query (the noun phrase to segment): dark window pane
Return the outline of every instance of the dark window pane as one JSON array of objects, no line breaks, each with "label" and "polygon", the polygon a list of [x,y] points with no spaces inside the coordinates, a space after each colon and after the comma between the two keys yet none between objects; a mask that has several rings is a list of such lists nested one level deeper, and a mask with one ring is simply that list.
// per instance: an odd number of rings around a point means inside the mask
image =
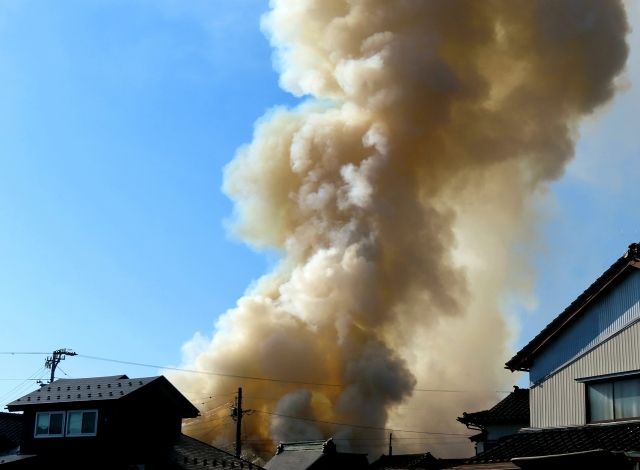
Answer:
[{"label": "dark window pane", "polygon": [[80,434],[81,430],[82,418],[82,412],[80,411],[67,412],[67,435],[76,435]]},{"label": "dark window pane", "polygon": [[92,434],[96,432],[96,420],[97,416],[95,411],[84,411],[82,418],[82,434]]},{"label": "dark window pane", "polygon": [[36,435],[47,435],[49,432],[49,413],[37,413]]},{"label": "dark window pane", "polygon": [[614,384],[615,408],[615,418],[618,419],[640,417],[640,378],[635,378],[633,379],[629,379],[617,381]]},{"label": "dark window pane", "polygon": [[613,408],[613,387],[611,382],[605,382],[603,383],[596,383],[588,385],[588,396],[590,421],[601,421],[612,420],[614,419]]},{"label": "dark window pane", "polygon": [[49,434],[62,434],[62,430],[63,416],[61,413],[51,413],[49,416]]}]

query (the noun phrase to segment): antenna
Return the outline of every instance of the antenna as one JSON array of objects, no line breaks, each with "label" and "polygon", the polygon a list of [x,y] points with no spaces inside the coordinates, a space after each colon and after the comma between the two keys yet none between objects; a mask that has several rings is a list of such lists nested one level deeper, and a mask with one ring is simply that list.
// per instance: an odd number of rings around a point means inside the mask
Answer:
[{"label": "antenna", "polygon": [[45,363],[45,368],[51,369],[51,373],[49,383],[53,382],[55,379],[55,371],[58,364],[68,356],[75,356],[78,354],[74,352],[65,348],[53,351],[52,356],[46,358]]}]

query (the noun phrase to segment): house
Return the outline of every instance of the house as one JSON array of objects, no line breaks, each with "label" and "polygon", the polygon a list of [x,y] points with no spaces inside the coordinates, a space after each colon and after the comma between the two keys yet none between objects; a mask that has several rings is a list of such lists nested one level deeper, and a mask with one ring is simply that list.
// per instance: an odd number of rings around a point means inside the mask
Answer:
[{"label": "house", "polygon": [[335,443],[331,438],[326,441],[309,441],[286,443],[280,443],[277,448],[275,456],[265,465],[265,469],[270,470],[325,470],[344,469],[355,470],[366,469],[369,467],[366,454],[362,454],[338,452]]},{"label": "house", "polygon": [[75,460],[103,461],[112,459],[118,462],[149,464],[158,459],[165,459],[181,433],[181,422],[183,418],[196,417],[200,412],[163,376],[130,379],[125,375],[79,379],[61,379],[42,386],[37,390],[8,404],[9,412],[22,411],[24,415],[20,453],[34,455],[51,460],[67,460],[71,454]]},{"label": "house", "polygon": [[513,391],[502,400],[490,409],[477,412],[465,413],[456,420],[470,428],[481,432],[469,438],[476,446],[476,455],[484,452],[493,447],[500,438],[513,434],[524,428],[529,427],[529,390],[515,386]]},{"label": "house", "polygon": [[640,316],[640,245],[632,244],[624,255],[618,260],[506,364],[507,369],[529,372],[531,386],[530,397],[531,427],[542,428],[582,425],[590,423],[612,422],[640,418]]},{"label": "house", "polygon": [[635,464],[640,446],[640,245],[633,243],[628,250],[506,364],[509,370],[530,372],[530,427],[498,441],[494,447],[472,459],[476,463],[487,463],[511,460],[529,468],[570,468],[584,462],[604,462],[617,468]]},{"label": "house", "polygon": [[133,468],[156,469],[189,469],[205,465],[209,468],[239,468],[260,469],[251,463],[197,440],[183,435],[181,431],[183,418],[193,418],[199,415],[198,410],[163,376],[139,378],[119,375],[115,376],[75,379],[58,379],[8,404],[9,411],[21,413],[22,427],[19,452],[0,460],[0,465],[24,468],[84,468],[127,469]]},{"label": "house", "polygon": [[383,455],[371,464],[369,468],[377,470],[396,469],[398,470],[403,469],[411,470],[415,469],[434,470],[444,469],[462,463],[465,459],[440,459],[427,452],[428,453],[416,454]]}]

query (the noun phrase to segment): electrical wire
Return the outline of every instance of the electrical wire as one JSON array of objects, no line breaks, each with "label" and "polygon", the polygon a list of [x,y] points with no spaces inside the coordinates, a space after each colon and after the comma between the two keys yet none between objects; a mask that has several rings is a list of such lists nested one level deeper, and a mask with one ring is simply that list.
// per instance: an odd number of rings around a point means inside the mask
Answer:
[{"label": "electrical wire", "polygon": [[397,429],[364,425],[360,425],[349,423],[344,423],[312,419],[287,415],[259,410],[254,410],[255,412],[275,416],[317,423],[351,427],[357,428],[389,431],[432,435],[455,436],[462,436],[469,437],[470,435],[458,433],[449,433],[425,431]]},{"label": "electrical wire", "polygon": [[[223,373],[211,371],[206,371],[165,366],[129,361],[120,360],[102,357],[81,354],[77,354],[76,357],[107,362],[144,367],[182,372],[216,376],[230,378],[278,383],[303,385],[323,387],[330,387],[343,388],[348,386],[344,384],[313,382],[288,380],[270,377],[262,377]],[[419,392],[456,393],[511,393],[510,391],[500,390],[477,390],[447,389],[416,388],[412,391]]]},{"label": "electrical wire", "polygon": [[0,351],[0,355],[47,355],[52,353],[50,352],[33,352],[13,351],[15,352]]},{"label": "electrical wire", "polygon": [[14,387],[4,393],[0,397],[0,403],[8,403],[12,401],[11,398],[20,395],[26,388],[35,377],[33,376],[38,376],[45,370],[44,366],[42,366],[28,377]]}]

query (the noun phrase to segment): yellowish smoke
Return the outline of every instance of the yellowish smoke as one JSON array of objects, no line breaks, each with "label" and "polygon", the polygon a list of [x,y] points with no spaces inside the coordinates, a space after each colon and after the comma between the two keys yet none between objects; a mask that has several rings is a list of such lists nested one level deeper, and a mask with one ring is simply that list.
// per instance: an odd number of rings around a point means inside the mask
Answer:
[{"label": "yellowish smoke", "polygon": [[[509,389],[515,378],[501,369],[510,352],[511,329],[504,313],[505,294],[527,296],[531,283],[530,257],[538,198],[549,182],[560,177],[573,154],[577,122],[615,94],[614,80],[627,58],[627,23],[621,1],[607,0],[273,0],[263,23],[275,49],[283,89],[307,99],[297,109],[275,109],[257,124],[253,141],[241,149],[225,171],[224,190],[236,203],[236,233],[253,246],[279,249],[283,257],[276,269],[259,280],[233,309],[221,315],[210,340],[198,335],[185,346],[185,366],[194,369],[325,385],[244,380],[192,374],[174,378],[192,398],[228,393],[243,385],[246,407],[259,411],[244,418],[244,435],[258,452],[266,450],[257,443],[337,437],[339,449],[381,454],[387,431],[330,424],[353,423],[368,427],[465,433],[454,417],[492,405],[501,396],[485,391]],[[396,432],[396,451],[430,451],[439,455],[470,454],[467,439]],[[214,419],[192,429],[195,434],[214,442],[228,427],[217,428]],[[414,392],[414,388],[478,391],[474,393]],[[306,421],[277,415],[304,417]]]}]

